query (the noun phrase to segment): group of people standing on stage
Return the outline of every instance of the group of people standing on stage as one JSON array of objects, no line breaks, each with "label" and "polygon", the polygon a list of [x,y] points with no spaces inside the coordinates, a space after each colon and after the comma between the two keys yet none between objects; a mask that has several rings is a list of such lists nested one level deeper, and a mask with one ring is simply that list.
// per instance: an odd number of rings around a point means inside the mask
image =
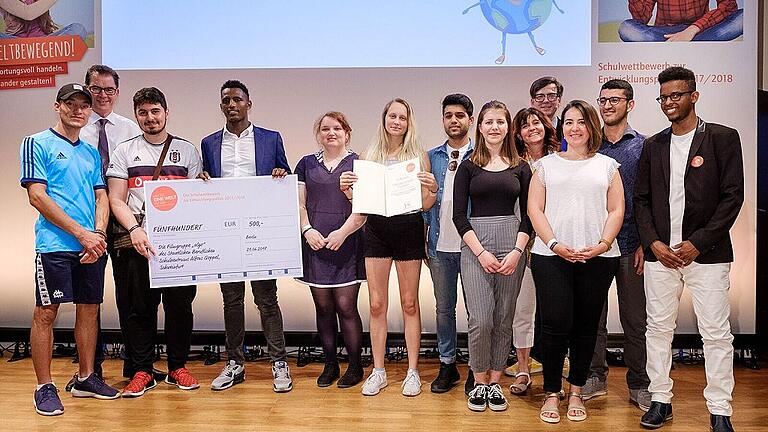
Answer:
[{"label": "group of people standing on stage", "polygon": [[[743,165],[738,132],[697,118],[694,106],[699,98],[693,71],[675,66],[659,74],[661,108],[672,126],[647,139],[629,126],[628,116],[636,104],[631,84],[615,79],[601,86],[596,108],[583,100],[570,100],[557,115],[565,89],[555,77],[541,77],[530,86],[531,106],[513,113],[497,99],[484,104],[477,115],[467,95],[450,93],[441,103],[446,142],[426,152],[422,149],[411,105],[399,97],[385,104],[376,135],[361,158],[387,165],[419,157],[422,211],[389,217],[353,213],[354,162],[359,156],[350,149],[352,129],[344,113],[329,110],[313,126],[319,150],[302,158],[293,171],[298,177],[304,276],[298,280],[309,286],[315,304],[318,333],[326,361],[317,386],[353,387],[362,381],[362,322],[356,305],[361,282],[367,281],[370,304],[370,334],[374,364],[361,389],[364,395],[374,396],[389,384],[385,366],[389,275],[394,261],[404,322],[409,368],[401,384],[403,396],[418,396],[422,386],[418,370],[421,330],[418,290],[422,260],[428,264],[434,287],[440,369],[430,391],[444,394],[461,381],[456,362],[456,312],[459,275],[468,316],[469,372],[465,389],[471,411],[505,410],[509,403],[499,383],[504,372],[515,376],[509,392],[524,395],[532,384],[531,375],[542,369],[546,396],[539,417],[546,423],[559,423],[563,376],[569,383],[566,417],[573,422],[587,419],[584,400],[606,394],[607,292],[615,277],[617,283],[630,400],[645,412],[640,425],[656,429],[672,418],[671,342],[682,288],[690,289],[706,356],[707,387],[704,392],[714,431],[730,430],[733,346],[729,323],[728,274],[733,255],[729,234],[743,201]],[[144,180],[270,175],[280,179],[291,172],[280,134],[251,124],[248,116],[252,103],[247,86],[233,79],[220,86],[220,107],[227,124],[202,140],[202,159],[192,143],[167,133],[168,105],[162,92],[154,87],[141,89],[132,97],[137,124],[112,111],[119,92],[119,74],[104,64],[89,68],[84,85],[68,84],[60,89],[54,107],[60,118],[55,128],[24,138],[21,148],[21,182],[41,216],[36,225],[36,306],[30,338],[38,385],[34,399],[38,414],[59,415],[64,409],[50,374],[52,327],[59,303],[77,303],[76,338],[81,363],[70,385],[73,396],[102,398],[137,397],[157,386],[158,374],[153,368],[158,306],[163,302],[169,371],[164,381],[187,391],[200,385],[185,366],[191,343],[195,286],[149,289],[148,262],[155,252],[143,228]],[[119,317],[127,353],[122,374],[131,380],[120,392],[102,380],[97,339],[107,251],[112,260]],[[293,389],[275,280],[250,282],[272,362],[274,392]],[[221,284],[228,360],[210,388],[221,391],[244,381],[244,282]],[[350,363],[342,376],[337,357],[339,328]],[[518,364],[506,369],[510,348],[517,349]],[[522,284],[529,271],[534,283]]]}]

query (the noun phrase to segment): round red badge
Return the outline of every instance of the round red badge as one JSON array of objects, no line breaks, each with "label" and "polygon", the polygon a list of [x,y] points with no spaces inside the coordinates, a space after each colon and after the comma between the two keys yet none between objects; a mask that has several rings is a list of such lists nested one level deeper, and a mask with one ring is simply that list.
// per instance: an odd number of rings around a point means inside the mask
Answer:
[{"label": "round red badge", "polygon": [[691,164],[691,166],[695,168],[697,168],[703,165],[704,163],[704,159],[700,156],[696,156],[692,159]]}]

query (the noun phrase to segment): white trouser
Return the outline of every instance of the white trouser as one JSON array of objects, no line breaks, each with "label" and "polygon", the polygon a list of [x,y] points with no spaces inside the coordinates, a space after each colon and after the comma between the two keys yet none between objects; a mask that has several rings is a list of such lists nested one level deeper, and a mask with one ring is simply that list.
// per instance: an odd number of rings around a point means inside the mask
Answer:
[{"label": "white trouser", "polygon": [[644,283],[646,295],[647,325],[646,337],[647,353],[647,372],[650,379],[649,391],[653,401],[671,404],[673,381],[670,377],[671,359],[671,345],[676,325],[680,297],[684,286],[688,288],[691,295],[704,350],[707,385],[703,391],[709,412],[716,415],[730,416],[732,412],[731,402],[734,385],[733,370],[733,338],[729,324],[730,306],[728,297],[730,264],[699,264],[695,262],[681,269],[670,269],[657,262],[646,262]]},{"label": "white trouser", "polygon": [[525,267],[523,280],[516,304],[515,313],[513,321],[513,343],[516,348],[531,348],[534,343],[534,325],[536,305],[536,295],[535,288],[530,268]]}]

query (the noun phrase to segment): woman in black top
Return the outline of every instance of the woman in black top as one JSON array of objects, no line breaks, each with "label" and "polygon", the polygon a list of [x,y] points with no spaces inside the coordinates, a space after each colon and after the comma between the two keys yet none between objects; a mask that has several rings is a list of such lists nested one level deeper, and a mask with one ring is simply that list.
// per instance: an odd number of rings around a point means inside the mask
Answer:
[{"label": "woman in black top", "polygon": [[[454,207],[453,220],[463,240],[461,256],[461,274],[469,320],[470,367],[474,374],[476,385],[469,395],[468,406],[473,411],[483,411],[487,406],[496,411],[506,410],[507,402],[498,383],[505,368],[512,336],[512,322],[516,301],[520,288],[523,272],[515,272],[532,230],[526,213],[528,187],[531,177],[530,166],[519,157],[509,133],[510,114],[505,105],[497,100],[485,104],[479,114],[475,150],[472,156],[458,167],[454,183]],[[520,199],[520,216],[515,215],[515,202]],[[468,219],[467,204],[471,199],[471,214]]]}]

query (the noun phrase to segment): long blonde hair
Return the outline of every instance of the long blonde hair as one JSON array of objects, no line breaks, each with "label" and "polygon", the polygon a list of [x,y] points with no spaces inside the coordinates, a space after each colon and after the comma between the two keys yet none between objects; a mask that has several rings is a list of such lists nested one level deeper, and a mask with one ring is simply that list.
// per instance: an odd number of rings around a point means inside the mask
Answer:
[{"label": "long blonde hair", "polygon": [[388,154],[387,151],[387,146],[389,142],[389,135],[385,128],[386,116],[389,109],[393,103],[399,103],[405,106],[407,114],[407,128],[402,148],[396,157],[400,161],[404,161],[419,157],[423,169],[424,167],[425,153],[421,146],[417,131],[417,127],[413,116],[413,112],[408,102],[401,98],[395,98],[387,103],[384,107],[379,125],[376,133],[365,153],[363,159],[373,161],[380,163],[386,163]]}]

